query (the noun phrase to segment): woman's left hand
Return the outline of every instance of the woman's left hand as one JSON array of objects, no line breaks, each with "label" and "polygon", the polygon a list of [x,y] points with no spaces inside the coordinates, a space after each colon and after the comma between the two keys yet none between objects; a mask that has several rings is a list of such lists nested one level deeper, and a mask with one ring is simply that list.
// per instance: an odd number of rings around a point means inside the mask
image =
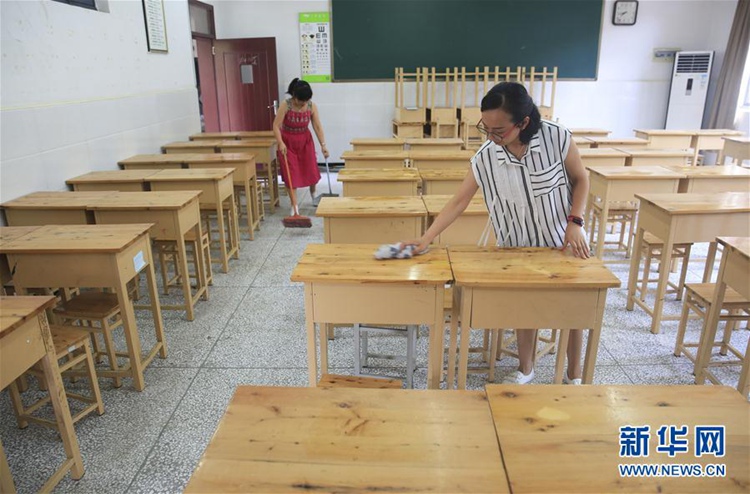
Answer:
[{"label": "woman's left hand", "polygon": [[575,256],[581,258],[586,259],[590,257],[589,248],[585,235],[585,233],[582,227],[570,221],[567,226],[565,234],[564,243],[561,249],[562,251],[568,246],[570,246]]},{"label": "woman's left hand", "polygon": [[323,154],[325,158],[328,158],[329,156],[329,152],[326,146],[324,144],[321,148]]}]

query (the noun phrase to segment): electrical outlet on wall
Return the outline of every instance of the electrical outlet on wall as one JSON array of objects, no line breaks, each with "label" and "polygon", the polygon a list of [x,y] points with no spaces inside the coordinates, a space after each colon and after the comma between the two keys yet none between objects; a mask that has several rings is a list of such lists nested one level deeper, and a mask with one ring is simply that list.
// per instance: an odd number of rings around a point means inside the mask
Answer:
[{"label": "electrical outlet on wall", "polygon": [[654,48],[653,54],[652,61],[657,62],[674,63],[675,53],[682,50],[680,48]]}]

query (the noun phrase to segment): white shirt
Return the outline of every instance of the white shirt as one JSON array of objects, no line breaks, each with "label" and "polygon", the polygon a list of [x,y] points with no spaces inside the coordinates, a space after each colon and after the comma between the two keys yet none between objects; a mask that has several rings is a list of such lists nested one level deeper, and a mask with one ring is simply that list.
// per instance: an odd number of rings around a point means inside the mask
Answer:
[{"label": "white shirt", "polygon": [[533,136],[523,157],[519,160],[504,148],[489,140],[485,142],[471,160],[471,167],[476,181],[483,193],[497,241],[497,245],[503,247],[562,247],[572,204],[572,187],[564,164],[571,142],[571,132],[557,123],[542,120],[539,131]]}]

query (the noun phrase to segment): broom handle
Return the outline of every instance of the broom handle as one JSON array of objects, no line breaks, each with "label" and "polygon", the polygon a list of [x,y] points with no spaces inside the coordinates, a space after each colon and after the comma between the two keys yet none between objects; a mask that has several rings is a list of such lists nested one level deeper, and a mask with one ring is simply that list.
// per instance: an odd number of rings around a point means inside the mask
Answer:
[{"label": "broom handle", "polygon": [[329,195],[332,195],[331,181],[330,178],[330,171],[328,159],[326,156],[325,160],[326,172],[328,185],[329,191]]},{"label": "broom handle", "polygon": [[282,152],[284,164],[286,170],[289,189],[290,199],[293,201],[294,205],[298,207],[296,196],[296,192],[293,186],[292,178],[288,164],[288,160],[286,154],[286,152]]}]

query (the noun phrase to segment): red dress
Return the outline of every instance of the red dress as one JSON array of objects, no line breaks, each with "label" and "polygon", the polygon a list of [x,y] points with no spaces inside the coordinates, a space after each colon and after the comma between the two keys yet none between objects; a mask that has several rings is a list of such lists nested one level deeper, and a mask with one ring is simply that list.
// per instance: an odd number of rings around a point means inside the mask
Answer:
[{"label": "red dress", "polygon": [[[281,126],[282,141],[287,145],[287,159],[292,181],[294,188],[306,187],[317,184],[321,177],[317,164],[317,159],[312,135],[309,129],[309,125],[311,121],[311,108],[309,102],[303,111],[296,111],[292,109],[291,98],[287,102],[288,109]],[[282,154],[277,151],[277,157],[284,183],[289,186],[289,179]]]}]

